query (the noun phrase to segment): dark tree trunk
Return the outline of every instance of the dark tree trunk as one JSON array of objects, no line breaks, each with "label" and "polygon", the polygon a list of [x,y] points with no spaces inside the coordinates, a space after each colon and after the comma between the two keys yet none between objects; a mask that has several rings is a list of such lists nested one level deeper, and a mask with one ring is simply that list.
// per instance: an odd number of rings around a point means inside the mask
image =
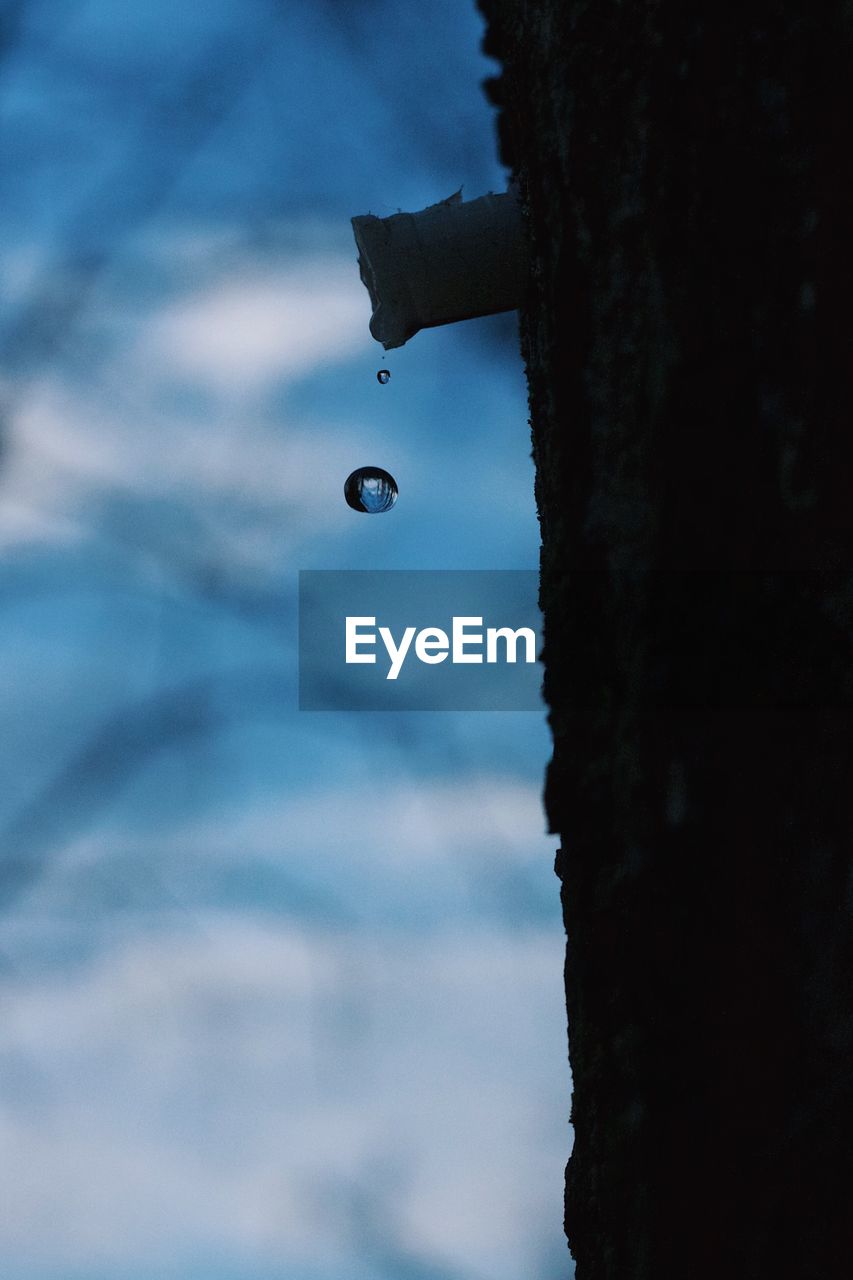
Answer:
[{"label": "dark tree trunk", "polygon": [[832,1278],[853,1274],[853,759],[851,747],[853,564],[853,4],[691,5],[679,0],[480,0],[490,24],[486,46],[504,65],[490,92],[500,106],[501,147],[527,202],[534,268],[530,300],[522,316],[541,524],[546,687],[555,747],[545,792],[551,827],[562,839],[558,859],[568,940],[566,974],[576,1142],[567,1174],[567,1230],[579,1280]]}]

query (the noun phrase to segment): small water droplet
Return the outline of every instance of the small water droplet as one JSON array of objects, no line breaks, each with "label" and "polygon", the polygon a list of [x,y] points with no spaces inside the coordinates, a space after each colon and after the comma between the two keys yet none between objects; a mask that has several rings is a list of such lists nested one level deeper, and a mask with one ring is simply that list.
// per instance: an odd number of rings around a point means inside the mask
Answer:
[{"label": "small water droplet", "polygon": [[390,380],[391,375],[389,370],[385,369],[380,369],[376,375],[378,382],[383,385],[387,384]]},{"label": "small water droplet", "polygon": [[380,513],[390,510],[397,500],[398,488],[395,479],[386,471],[377,467],[362,467],[351,473],[343,487],[347,504],[356,511],[370,513]]}]

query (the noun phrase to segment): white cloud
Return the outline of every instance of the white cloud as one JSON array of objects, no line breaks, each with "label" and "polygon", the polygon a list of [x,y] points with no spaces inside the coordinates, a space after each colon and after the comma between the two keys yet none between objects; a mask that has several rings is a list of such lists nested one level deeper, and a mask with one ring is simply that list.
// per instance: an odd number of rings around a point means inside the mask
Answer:
[{"label": "white cloud", "polygon": [[[210,533],[212,553],[268,567],[298,541],[339,528],[347,515],[341,496],[343,481],[373,437],[369,424],[314,423],[309,430],[282,412],[273,417],[259,408],[259,393],[301,379],[374,345],[368,334],[369,300],[358,278],[355,256],[311,249],[288,259],[281,249],[271,265],[233,247],[217,256],[218,237],[200,238],[195,269],[174,273],[177,284],[163,282],[160,299],[141,315],[109,277],[94,293],[69,345],[70,362],[59,356],[40,379],[6,386],[4,399],[12,406],[0,490],[0,547],[22,543],[75,541],[96,533],[105,503],[114,514],[125,505],[131,526],[138,520],[130,502],[165,501],[202,524],[193,536]],[[74,337],[86,354],[86,378],[75,372]],[[171,242],[148,248],[150,273]],[[203,398],[205,410],[188,411],[184,394]],[[190,254],[185,235],[173,233],[184,257]],[[31,269],[22,251],[19,275]],[[221,255],[220,273],[209,279]]]},{"label": "white cloud", "polygon": [[162,310],[142,338],[136,359],[160,373],[167,372],[226,393],[256,391],[270,383],[301,378],[373,345],[368,332],[370,309],[368,296],[359,279],[354,252],[350,258],[320,257],[259,274],[250,272],[226,279]]},{"label": "white cloud", "polygon": [[[390,942],[282,931],[233,918],[208,916],[193,931],[134,940],[101,955],[91,967],[48,977],[7,991],[0,1040],[4,1158],[0,1171],[0,1257],[8,1274],[24,1258],[74,1266],[149,1261],[176,1250],[219,1249],[243,1256],[339,1262],[361,1246],[358,1226],[339,1209],[347,1187],[372,1206],[378,1220],[392,1219],[399,1247],[502,1280],[530,1270],[543,1234],[559,1232],[561,1171],[567,1141],[560,946],[558,939],[450,936],[440,945],[401,939]],[[400,1171],[387,1186],[381,1170]]]},{"label": "white cloud", "polygon": [[193,551],[219,556],[224,564],[246,562],[261,568],[280,570],[283,559],[300,544],[335,533],[348,517],[342,494],[343,481],[371,438],[370,428],[317,423],[309,430],[290,419],[269,421],[238,408],[213,411],[203,424],[171,414],[155,413],[120,380],[82,392],[62,385],[54,378],[34,387],[12,422],[8,452],[0,480],[0,547],[29,542],[71,541],[98,534],[105,506],[110,508],[112,522],[123,509],[129,530],[141,537],[138,503],[168,503],[173,517],[166,523],[157,515],[157,529],[162,536],[178,536],[182,511],[196,522]]},{"label": "white cloud", "polygon": [[401,780],[391,783],[385,776],[343,788],[307,791],[269,806],[252,809],[229,820],[225,815],[209,826],[188,827],[171,835],[169,841],[228,854],[235,849],[266,851],[312,847],[320,840],[326,849],[342,846],[355,853],[364,846],[373,861],[410,868],[453,858],[459,849],[472,853],[498,846],[513,850],[520,860],[534,861],[553,848],[554,838],[545,834],[540,786],[516,779],[483,775],[453,780]]},{"label": "white cloud", "polygon": [[[256,874],[270,887],[269,911],[292,913],[308,894],[316,910],[362,923],[404,921],[430,931],[463,918],[471,928],[488,928],[514,914],[526,930],[536,925],[551,887],[554,927],[560,913],[553,874],[554,838],[545,834],[539,786],[512,778],[486,775],[447,780],[394,779],[382,768],[371,775],[334,788],[312,788],[248,802],[243,810],[209,812],[204,818],[150,831],[112,822],[88,831],[51,859],[10,920],[7,947],[23,946],[36,918],[59,916],[64,929],[72,928],[93,891],[98,899],[100,878],[123,880],[133,867],[146,867],[148,888],[165,909],[181,908],[193,918],[199,902],[222,901],[236,873],[248,885]],[[108,936],[114,922],[97,906],[99,936]]]}]

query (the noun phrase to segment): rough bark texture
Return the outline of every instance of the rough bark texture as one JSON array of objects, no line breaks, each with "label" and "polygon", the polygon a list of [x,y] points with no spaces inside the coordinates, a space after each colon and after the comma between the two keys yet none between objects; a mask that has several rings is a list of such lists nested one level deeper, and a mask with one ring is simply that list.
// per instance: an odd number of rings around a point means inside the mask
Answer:
[{"label": "rough bark texture", "polygon": [[480,0],[489,24],[485,48],[504,64],[490,91],[500,110],[501,148],[525,195],[534,266],[530,300],[522,316],[541,527],[546,684],[555,749],[545,792],[551,827],[562,839],[558,862],[568,939],[566,977],[576,1142],[567,1173],[567,1230],[579,1280],[830,1277],[853,1275],[853,750],[851,744],[853,590],[853,5],[833,0],[814,8],[788,0],[735,6],[576,0]]}]

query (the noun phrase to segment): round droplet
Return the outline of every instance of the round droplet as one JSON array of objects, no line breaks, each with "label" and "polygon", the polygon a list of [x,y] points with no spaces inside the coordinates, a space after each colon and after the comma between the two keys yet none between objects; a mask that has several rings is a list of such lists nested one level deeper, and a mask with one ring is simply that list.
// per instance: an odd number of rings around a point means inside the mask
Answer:
[{"label": "round droplet", "polygon": [[346,502],[354,510],[367,513],[380,513],[390,510],[397,500],[398,492],[396,481],[388,472],[380,468],[367,466],[357,469],[348,478],[344,487]]},{"label": "round droplet", "polygon": [[390,380],[391,375],[389,370],[385,369],[380,369],[376,375],[378,382],[383,385],[386,385]]}]

